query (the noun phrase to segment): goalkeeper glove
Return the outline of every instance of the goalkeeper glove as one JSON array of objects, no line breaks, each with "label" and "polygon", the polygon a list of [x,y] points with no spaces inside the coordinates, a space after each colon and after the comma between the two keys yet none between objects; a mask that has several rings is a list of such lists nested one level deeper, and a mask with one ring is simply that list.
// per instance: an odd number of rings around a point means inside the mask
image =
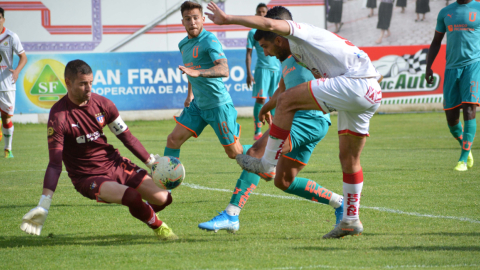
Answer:
[{"label": "goalkeeper glove", "polygon": [[29,234],[36,235],[40,235],[43,225],[47,217],[49,208],[52,200],[50,195],[46,196],[42,195],[40,200],[38,206],[32,209],[26,214],[23,217],[22,223],[20,227],[22,231],[23,231]]}]

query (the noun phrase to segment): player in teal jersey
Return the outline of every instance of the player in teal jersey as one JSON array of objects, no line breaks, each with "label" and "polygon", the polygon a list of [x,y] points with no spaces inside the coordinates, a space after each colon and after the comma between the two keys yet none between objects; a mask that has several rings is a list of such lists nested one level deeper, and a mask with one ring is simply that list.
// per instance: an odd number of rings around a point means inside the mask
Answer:
[{"label": "player in teal jersey", "polygon": [[[437,20],[436,31],[428,53],[425,79],[428,83],[432,84],[434,79],[431,67],[439,51],[443,37],[447,33],[447,42],[446,63],[443,94],[444,92],[444,108],[446,115],[447,121],[451,134],[459,141],[461,148],[461,154],[458,162],[454,169],[458,171],[465,171],[472,167],[474,162],[471,148],[476,131],[476,107],[480,105],[479,101],[480,95],[479,91],[480,75],[480,3],[470,0],[459,0],[440,10]],[[459,120],[460,114],[460,109],[463,109],[464,127]]]},{"label": "player in teal jersey", "polygon": [[[299,111],[295,114],[290,135],[283,148],[282,155],[279,160],[276,173],[283,177],[275,179],[275,186],[287,193],[299,196],[303,198],[332,206],[335,210],[336,224],[340,223],[343,216],[343,197],[318,185],[315,181],[304,178],[296,177],[301,170],[306,166],[315,147],[325,136],[331,123],[329,114],[324,114],[320,111],[313,110],[309,111]],[[260,178],[253,178],[254,173],[243,172],[237,182],[230,201],[225,210],[211,220],[200,224],[198,228],[210,231],[226,230],[230,232],[236,232],[239,228],[239,214],[248,199],[250,194],[257,186]],[[310,71],[297,64],[293,57],[288,57],[282,64],[282,77],[277,90],[269,101],[263,107],[259,115],[261,121],[271,122],[269,111],[275,108],[277,97],[286,90],[305,82],[310,81],[314,78]],[[248,155],[262,157],[269,134],[268,130],[248,151]],[[291,14],[279,9],[279,14],[275,13],[276,9],[272,9],[272,16],[291,20]],[[261,176],[270,180],[274,177],[265,175]]]},{"label": "player in teal jersey", "polygon": [[182,21],[188,34],[179,44],[184,66],[178,66],[188,77],[188,94],[183,112],[179,117],[174,117],[177,124],[167,139],[167,145],[164,152],[164,156],[171,156],[180,157],[180,146],[192,136],[198,137],[207,125],[212,126],[225,150],[228,156],[233,159],[238,154],[243,153],[243,148],[239,141],[240,131],[240,125],[236,122],[237,112],[233,105],[232,100],[223,83],[222,77],[228,77],[229,70],[226,58],[221,45],[216,36],[202,28],[205,19],[201,5],[194,2],[186,1],[181,5]]},{"label": "player in teal jersey", "polygon": [[[247,86],[249,87],[253,86],[252,97],[256,99],[254,106],[254,123],[255,125],[254,140],[258,140],[262,135],[261,130],[262,122],[258,120],[258,115],[267,97],[271,97],[278,86],[280,79],[280,61],[274,57],[265,55],[262,48],[254,38],[254,36],[256,29],[249,30],[247,41],[246,66],[247,72]],[[269,8],[263,3],[259,3],[256,9],[256,16],[265,16]],[[257,55],[257,62],[256,62],[254,75],[252,75],[251,68],[251,61],[253,48],[255,48]]]}]

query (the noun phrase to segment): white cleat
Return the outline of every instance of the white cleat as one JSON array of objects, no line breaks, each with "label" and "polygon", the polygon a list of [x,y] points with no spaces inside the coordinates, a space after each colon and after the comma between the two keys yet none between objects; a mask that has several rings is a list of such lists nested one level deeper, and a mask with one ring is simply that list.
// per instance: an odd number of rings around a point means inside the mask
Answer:
[{"label": "white cleat", "polygon": [[323,236],[324,239],[335,238],[343,238],[343,237],[348,235],[357,236],[362,234],[363,230],[363,226],[359,219],[348,221],[343,221],[343,220],[330,232]]},{"label": "white cleat", "polygon": [[241,168],[249,172],[257,174],[264,173],[269,173],[264,167],[260,159],[253,157],[252,157],[248,155],[240,154],[236,156],[236,160],[238,164],[239,164]]}]

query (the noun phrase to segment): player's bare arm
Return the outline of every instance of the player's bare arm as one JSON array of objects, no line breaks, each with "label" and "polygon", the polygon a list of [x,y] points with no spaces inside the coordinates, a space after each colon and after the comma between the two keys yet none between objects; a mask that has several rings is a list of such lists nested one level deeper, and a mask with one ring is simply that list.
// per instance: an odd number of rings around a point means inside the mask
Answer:
[{"label": "player's bare arm", "polygon": [[185,99],[184,105],[185,107],[189,107],[191,102],[194,98],[194,96],[191,83],[189,81],[188,83],[188,92],[186,100]]},{"label": "player's bare arm", "polygon": [[251,71],[251,65],[252,53],[253,49],[251,49],[247,48],[246,57],[246,62],[247,78],[247,82],[246,80],[247,85],[249,88],[255,84],[255,81]]},{"label": "player's bare arm", "polygon": [[283,78],[281,78],[277,89],[269,100],[262,108],[259,113],[259,120],[264,124],[265,124],[265,120],[269,125],[273,124],[271,115],[269,112],[274,109],[276,108],[277,100],[277,99],[286,89]]},{"label": "player's bare arm", "polygon": [[16,69],[9,69],[10,72],[12,72],[12,76],[14,84],[17,81],[18,77],[19,74],[25,65],[26,65],[27,61],[27,57],[25,52],[23,53],[18,55],[20,59]]},{"label": "player's bare arm", "polygon": [[428,51],[427,58],[427,63],[426,70],[425,79],[427,83],[432,84],[434,79],[433,74],[431,67],[440,49],[441,45],[441,43],[445,34],[437,31],[435,31],[435,34],[430,47]]},{"label": "player's bare arm", "polygon": [[231,15],[227,14],[220,9],[214,2],[210,2],[206,8],[213,13],[205,13],[211,21],[212,20],[216,25],[231,24],[242,25],[247,27],[261,30],[274,32],[280,35],[285,36],[290,34],[290,29],[289,25],[286,21],[282,20],[276,20],[267,18],[260,16],[243,16]]},{"label": "player's bare arm", "polygon": [[190,76],[195,78],[198,77],[213,78],[228,77],[229,73],[229,67],[228,69],[227,59],[219,59],[213,62],[215,66],[214,66],[208,69],[202,69],[196,70],[182,66],[179,66],[179,69],[184,73]]}]

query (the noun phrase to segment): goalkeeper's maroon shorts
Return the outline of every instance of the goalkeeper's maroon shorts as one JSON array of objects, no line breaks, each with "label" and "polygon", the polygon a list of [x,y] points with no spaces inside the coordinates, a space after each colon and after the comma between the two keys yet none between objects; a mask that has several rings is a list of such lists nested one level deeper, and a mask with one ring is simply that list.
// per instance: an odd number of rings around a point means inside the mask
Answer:
[{"label": "goalkeeper's maroon shorts", "polygon": [[106,202],[98,197],[101,185],[105,182],[110,182],[114,181],[120,184],[136,189],[143,181],[147,175],[147,171],[134,164],[127,158],[119,157],[109,173],[105,175],[93,175],[71,178],[72,182],[78,184],[74,184],[76,190],[84,196],[90,199],[94,199],[98,202]]}]

